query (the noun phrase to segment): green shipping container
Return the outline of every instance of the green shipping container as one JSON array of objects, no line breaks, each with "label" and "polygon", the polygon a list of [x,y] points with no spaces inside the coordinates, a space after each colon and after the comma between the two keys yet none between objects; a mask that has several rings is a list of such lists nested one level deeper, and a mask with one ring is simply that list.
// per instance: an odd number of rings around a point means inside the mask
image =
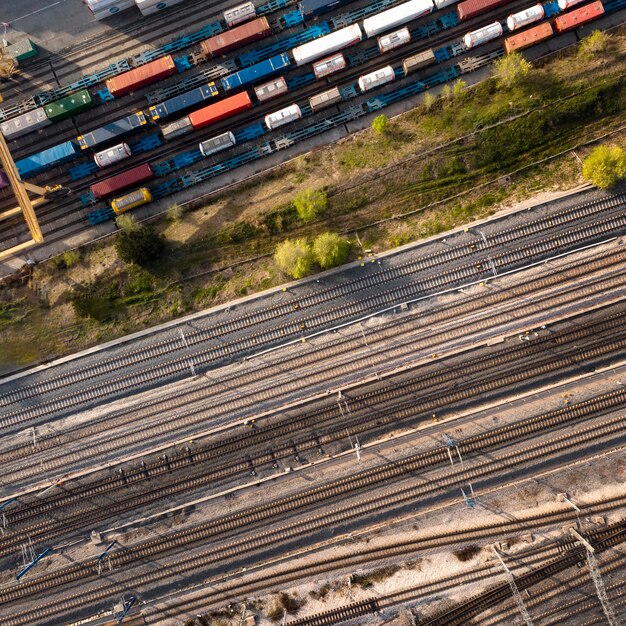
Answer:
[{"label": "green shipping container", "polygon": [[28,39],[24,39],[14,44],[10,44],[7,50],[8,54],[18,62],[21,62],[38,55],[38,49],[32,40]]},{"label": "green shipping container", "polygon": [[94,106],[93,100],[88,90],[83,90],[44,106],[44,109],[47,116],[51,121],[59,121],[73,116]]}]

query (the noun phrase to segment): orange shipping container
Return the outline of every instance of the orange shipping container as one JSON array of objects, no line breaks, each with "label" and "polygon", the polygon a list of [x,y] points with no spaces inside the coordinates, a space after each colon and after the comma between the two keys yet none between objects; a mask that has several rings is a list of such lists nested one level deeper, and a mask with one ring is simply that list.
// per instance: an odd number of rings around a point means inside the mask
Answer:
[{"label": "orange shipping container", "polygon": [[204,53],[209,57],[220,55],[267,36],[272,32],[266,17],[261,17],[236,27],[214,36],[202,42],[201,46]]},{"label": "orange shipping container", "polygon": [[559,33],[565,32],[571,30],[596,19],[604,13],[604,7],[600,1],[597,1],[573,11],[566,13],[558,17],[554,21],[554,26]]},{"label": "orange shipping container", "polygon": [[106,82],[106,86],[111,94],[116,97],[130,93],[137,89],[167,77],[177,72],[176,66],[171,55],[166,56],[109,79]]},{"label": "orange shipping container", "polygon": [[188,115],[194,129],[199,129],[227,118],[252,107],[252,103],[247,92],[245,91],[193,112]]},{"label": "orange shipping container", "polygon": [[553,36],[553,30],[551,24],[546,22],[539,25],[509,37],[504,40],[504,49],[509,54],[513,52],[527,48],[546,40]]}]

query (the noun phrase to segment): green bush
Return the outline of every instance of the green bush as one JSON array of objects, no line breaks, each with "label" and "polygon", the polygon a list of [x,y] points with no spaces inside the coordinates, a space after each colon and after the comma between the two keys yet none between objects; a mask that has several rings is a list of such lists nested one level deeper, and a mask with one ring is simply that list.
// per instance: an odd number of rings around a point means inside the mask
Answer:
[{"label": "green bush", "polygon": [[372,123],[372,128],[377,135],[381,135],[385,133],[388,129],[389,121],[386,115],[381,114],[374,119]]},{"label": "green bush", "polygon": [[135,263],[140,266],[152,263],[160,257],[165,248],[165,242],[162,236],[157,233],[154,229],[148,226],[142,226],[121,231],[115,243],[116,250],[120,258],[127,263]]},{"label": "green bush", "polygon": [[508,89],[523,82],[529,74],[532,67],[530,63],[524,59],[522,55],[514,51],[512,54],[506,55],[495,61],[493,65],[493,74],[499,87]]},{"label": "green bush", "polygon": [[306,239],[302,239],[290,240],[288,239],[278,245],[274,255],[274,260],[277,265],[282,271],[296,279],[302,278],[310,272],[314,262],[314,257],[310,247]]},{"label": "green bush", "polygon": [[339,234],[331,232],[327,232],[321,234],[315,238],[312,246],[313,256],[322,269],[328,269],[345,263],[348,257],[350,246],[349,242],[342,238]]},{"label": "green bush", "polygon": [[467,85],[467,83],[461,79],[457,79],[454,83],[452,88],[453,94],[455,98],[459,98],[464,95]]},{"label": "green bush", "polygon": [[593,184],[601,189],[606,189],[614,186],[622,180],[626,179],[626,152],[622,148],[615,146],[597,146],[583,162],[583,176]]},{"label": "green bush", "polygon": [[429,91],[424,94],[424,98],[423,99],[422,104],[427,111],[431,109],[435,103],[437,99],[435,95]]},{"label": "green bush", "polygon": [[296,195],[293,201],[293,204],[300,219],[305,222],[311,221],[326,210],[328,203],[327,194],[323,191],[319,190],[305,189]]},{"label": "green bush", "polygon": [[262,218],[263,225],[271,235],[279,234],[290,229],[291,227],[298,218],[298,213],[293,202],[288,202],[273,209],[265,213]]},{"label": "green bush", "polygon": [[605,51],[608,44],[609,35],[602,31],[596,30],[580,41],[579,55],[586,58],[592,58],[601,52]]}]

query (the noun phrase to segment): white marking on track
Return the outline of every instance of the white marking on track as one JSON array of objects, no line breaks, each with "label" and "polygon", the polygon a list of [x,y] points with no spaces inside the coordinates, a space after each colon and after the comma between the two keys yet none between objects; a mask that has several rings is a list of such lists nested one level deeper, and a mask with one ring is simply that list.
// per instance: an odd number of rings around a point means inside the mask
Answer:
[{"label": "white marking on track", "polygon": [[63,3],[66,0],[60,0],[51,4],[19,17],[11,19],[10,22],[12,24],[18,21],[31,16],[42,12],[48,9]]}]

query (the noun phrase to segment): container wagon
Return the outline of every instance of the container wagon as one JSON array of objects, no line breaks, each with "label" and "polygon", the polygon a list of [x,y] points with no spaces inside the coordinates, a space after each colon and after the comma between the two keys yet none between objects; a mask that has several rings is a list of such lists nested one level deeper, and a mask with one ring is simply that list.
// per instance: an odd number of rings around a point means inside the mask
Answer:
[{"label": "container wagon", "polygon": [[405,74],[408,74],[419,69],[426,67],[435,63],[435,56],[432,48],[419,53],[403,60],[403,67]]},{"label": "container wagon", "polygon": [[111,203],[111,207],[117,215],[134,208],[152,201],[152,196],[149,190],[144,187],[123,196],[116,198]]},{"label": "container wagon", "polygon": [[512,36],[506,38],[503,45],[505,52],[509,54],[515,51],[521,50],[547,40],[553,36],[553,29],[548,21],[539,25]]},{"label": "container wagon", "polygon": [[120,173],[114,176],[95,183],[90,186],[90,190],[97,199],[113,195],[132,186],[146,182],[154,178],[154,173],[151,164],[143,164]]},{"label": "container wagon", "polygon": [[384,53],[393,50],[410,42],[411,36],[407,26],[397,31],[378,37],[378,42],[379,52]]},{"label": "container wagon", "polygon": [[83,150],[96,147],[101,144],[114,141],[128,134],[148,123],[142,110],[137,112],[96,129],[77,138],[78,143]]},{"label": "container wagon", "polygon": [[502,26],[499,21],[493,23],[471,32],[467,33],[464,37],[464,42],[467,48],[470,49],[480,45],[482,45],[492,40],[502,36],[503,32]]},{"label": "container wagon", "polygon": [[90,109],[95,106],[94,102],[89,91],[85,89],[70,95],[60,100],[51,103],[44,106],[44,109],[49,120],[55,122],[63,120]]},{"label": "container wagon", "polygon": [[191,122],[188,116],[184,117],[161,127],[161,133],[166,140],[175,138],[192,131],[193,129]]},{"label": "container wagon", "polygon": [[35,175],[57,165],[73,160],[80,153],[80,149],[76,143],[72,141],[68,141],[20,160],[15,163],[21,178],[24,179]]},{"label": "container wagon", "polygon": [[287,53],[282,53],[271,58],[253,65],[221,79],[223,89],[227,92],[249,85],[269,77],[292,65]]},{"label": "container wagon", "polygon": [[194,130],[196,130],[230,117],[248,109],[253,106],[248,93],[244,91],[221,101],[190,113],[188,117]]},{"label": "container wagon", "polygon": [[228,27],[231,28],[239,24],[250,20],[256,17],[256,8],[252,2],[247,2],[245,3],[234,7],[223,12],[223,18]]},{"label": "container wagon", "polygon": [[125,142],[96,153],[94,156],[94,160],[98,167],[103,168],[130,157],[132,154],[130,147]]},{"label": "container wagon", "polygon": [[276,97],[288,91],[288,86],[284,77],[279,77],[264,84],[254,88],[256,97],[259,102],[263,102]]},{"label": "container wagon", "polygon": [[463,21],[483,14],[491,11],[512,1],[513,0],[463,0],[457,7],[457,13],[460,20]]},{"label": "container wagon", "polygon": [[358,80],[358,85],[362,92],[365,92],[392,81],[395,80],[395,73],[392,66],[386,66],[384,67],[362,76]]},{"label": "container wagon", "polygon": [[302,117],[301,109],[296,103],[289,106],[269,114],[265,116],[264,121],[268,129],[273,130],[281,126],[285,125]]},{"label": "container wagon", "polygon": [[314,112],[330,106],[339,102],[342,101],[342,97],[339,88],[335,87],[331,89],[315,95],[309,99],[309,104]]},{"label": "container wagon", "polygon": [[214,83],[212,82],[205,85],[166,100],[156,105],[149,107],[149,117],[154,121],[156,121],[187,110],[196,105],[218,96],[218,90]]},{"label": "container wagon", "polygon": [[348,4],[353,0],[302,0],[298,6],[299,10],[305,19],[311,17],[327,12]]},{"label": "container wagon", "polygon": [[336,72],[344,69],[347,67],[347,63],[343,54],[339,53],[313,63],[313,70],[317,79],[321,79]]},{"label": "container wagon", "polygon": [[177,72],[176,66],[171,55],[163,57],[106,80],[106,87],[113,96],[118,97],[132,92],[139,88],[143,87],[167,77]]},{"label": "container wagon", "polygon": [[397,6],[367,18],[363,22],[363,28],[368,37],[373,37],[381,33],[402,25],[417,18],[432,12],[434,7],[432,0],[408,0],[410,1]]},{"label": "container wagon", "polygon": [[530,24],[544,19],[545,15],[545,10],[541,4],[537,4],[522,11],[508,16],[507,19],[507,26],[511,32],[512,31],[522,28]]},{"label": "container wagon", "polygon": [[558,16],[554,21],[554,26],[557,32],[562,33],[571,30],[596,19],[604,14],[604,8],[601,2],[598,0],[597,1],[565,14]]},{"label": "container wagon", "polygon": [[204,54],[209,58],[221,55],[267,36],[272,32],[266,17],[261,17],[214,36],[202,42],[201,47]]},{"label": "container wagon", "polygon": [[5,121],[0,126],[0,130],[5,138],[8,140],[14,139],[40,129],[52,123],[48,118],[43,107],[41,107]]},{"label": "container wagon", "polygon": [[136,6],[135,0],[84,0],[85,4],[92,12],[96,19],[100,20],[115,14],[119,12]]},{"label": "container wagon", "polygon": [[291,50],[294,60],[298,66],[312,62],[318,59],[359,42],[362,40],[362,33],[358,24],[354,24],[304,44]]},{"label": "container wagon", "polygon": [[181,3],[184,0],[135,0],[136,4],[143,16],[145,16],[153,14]]},{"label": "container wagon", "polygon": [[199,149],[202,155],[206,157],[226,149],[235,145],[237,140],[231,131],[224,133],[202,142],[199,145]]}]

